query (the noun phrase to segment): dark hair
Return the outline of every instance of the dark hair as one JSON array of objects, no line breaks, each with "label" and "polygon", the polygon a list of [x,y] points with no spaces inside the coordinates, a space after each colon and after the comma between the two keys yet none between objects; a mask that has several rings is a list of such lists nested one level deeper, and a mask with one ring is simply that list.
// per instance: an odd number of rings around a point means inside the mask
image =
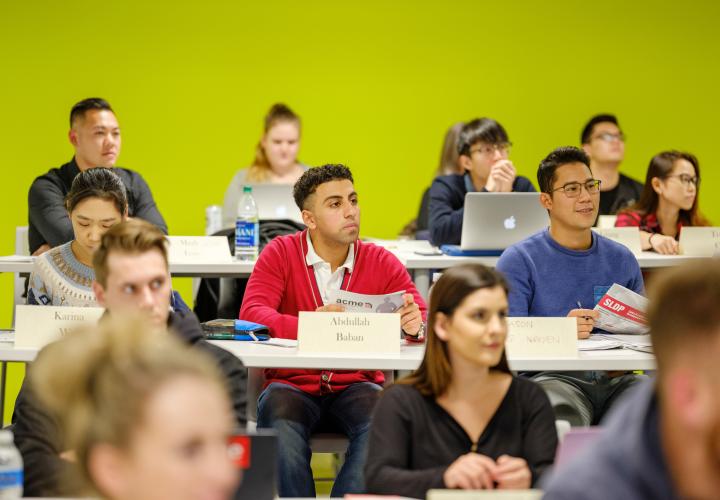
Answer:
[{"label": "dark hair", "polygon": [[555,172],[560,166],[571,163],[582,163],[590,168],[590,160],[586,153],[581,149],[571,146],[557,147],[547,156],[542,160],[538,168],[537,177],[538,182],[541,192],[551,193],[553,184],[555,180]]},{"label": "dark hair", "polygon": [[[438,312],[450,317],[466,298],[479,289],[501,287],[507,295],[508,287],[504,278],[499,272],[480,264],[464,264],[447,269],[432,287],[427,318],[427,332],[426,349],[422,363],[411,375],[397,382],[399,383],[413,385],[425,396],[440,396],[447,390],[452,378],[452,368],[449,357],[447,343],[439,338],[435,331],[435,323]],[[511,374],[504,349],[499,363],[491,369]]]},{"label": "dark hair", "polygon": [[99,167],[88,169],[79,173],[73,180],[70,190],[65,198],[65,205],[68,212],[72,212],[79,203],[84,200],[90,198],[98,198],[113,202],[115,206],[122,215],[126,214],[128,206],[126,189],[121,179],[110,168]]},{"label": "dark hair", "polygon": [[72,107],[70,115],[70,126],[72,127],[75,121],[79,118],[84,117],[85,113],[90,110],[107,110],[113,112],[113,110],[108,102],[104,99],[95,97],[96,98],[87,98],[77,103]]},{"label": "dark hair", "polygon": [[[651,160],[647,170],[645,183],[640,198],[636,204],[622,211],[625,212],[637,212],[643,215],[652,214],[656,212],[658,207],[659,199],[658,195],[653,188],[652,183],[653,178],[665,179],[670,175],[677,161],[681,159],[688,160],[693,166],[699,182],[700,174],[699,163],[696,157],[690,153],[677,151],[673,151],[662,152],[654,156]],[[709,225],[708,221],[698,212],[698,208],[699,188],[696,192],[695,200],[690,210],[679,210],[679,221],[685,225],[692,226],[705,226]]]},{"label": "dark hair", "polygon": [[720,262],[715,259],[703,259],[693,263],[676,267],[661,274],[656,281],[651,282],[647,317],[653,348],[658,364],[659,372],[662,376],[663,369],[672,357],[688,348],[693,349],[705,346],[720,333]]},{"label": "dark hair", "polygon": [[[263,137],[267,134],[272,127],[279,123],[286,122],[295,123],[300,130],[300,117],[296,114],[287,106],[281,103],[276,103],[270,109],[264,119],[264,128]],[[259,141],[256,147],[255,158],[247,173],[247,180],[251,182],[264,182],[268,180],[271,171],[271,167],[261,141]]]},{"label": "dark hair", "polygon": [[490,118],[479,118],[471,121],[464,125],[460,132],[458,140],[458,155],[469,155],[469,151],[472,146],[479,142],[485,142],[489,144],[495,144],[508,143],[509,139],[507,133],[500,123]]},{"label": "dark hair", "polygon": [[447,131],[444,138],[439,165],[435,174],[437,176],[461,173],[461,169],[458,163],[458,142],[460,133],[465,123],[459,122],[451,126]]},{"label": "dark hair", "polygon": [[311,168],[305,172],[295,184],[293,190],[293,196],[296,203],[300,210],[304,210],[306,199],[314,193],[319,185],[335,180],[342,180],[346,179],[353,183],[354,181],[351,172],[348,167],[340,164],[329,164],[319,167]]},{"label": "dark hair", "polygon": [[615,115],[609,114],[599,114],[592,117],[587,123],[583,129],[581,135],[581,144],[587,144],[590,142],[594,127],[600,123],[612,123],[619,127],[618,121]]}]

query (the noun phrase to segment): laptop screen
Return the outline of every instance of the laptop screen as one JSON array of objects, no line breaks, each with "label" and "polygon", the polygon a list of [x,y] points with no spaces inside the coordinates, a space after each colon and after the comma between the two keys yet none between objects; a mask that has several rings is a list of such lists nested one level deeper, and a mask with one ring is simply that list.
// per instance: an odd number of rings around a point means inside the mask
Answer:
[{"label": "laptop screen", "polygon": [[273,430],[259,430],[254,432],[241,432],[231,437],[229,444],[229,452],[232,460],[236,467],[242,471],[242,480],[233,497],[234,500],[273,500],[276,496],[276,490],[278,450],[277,437]]}]

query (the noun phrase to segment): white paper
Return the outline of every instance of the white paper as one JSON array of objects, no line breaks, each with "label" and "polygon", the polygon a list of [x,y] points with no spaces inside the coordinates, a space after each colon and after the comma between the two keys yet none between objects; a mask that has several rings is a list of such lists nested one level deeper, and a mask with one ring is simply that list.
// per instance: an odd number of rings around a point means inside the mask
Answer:
[{"label": "white paper", "polygon": [[343,290],[330,290],[328,294],[328,304],[337,304],[343,306],[346,312],[385,313],[393,313],[403,306],[403,301],[402,296],[405,292],[405,290],[383,295],[371,295],[354,293]]},{"label": "white paper", "polygon": [[595,322],[595,327],[611,333],[628,334],[645,334],[649,330],[645,320],[645,314],[648,302],[646,298],[620,285],[615,282],[593,309],[601,314]]},{"label": "white paper", "polygon": [[592,335],[587,339],[578,339],[578,350],[583,351],[605,350],[622,348],[623,346],[622,342],[608,338],[602,335]]}]

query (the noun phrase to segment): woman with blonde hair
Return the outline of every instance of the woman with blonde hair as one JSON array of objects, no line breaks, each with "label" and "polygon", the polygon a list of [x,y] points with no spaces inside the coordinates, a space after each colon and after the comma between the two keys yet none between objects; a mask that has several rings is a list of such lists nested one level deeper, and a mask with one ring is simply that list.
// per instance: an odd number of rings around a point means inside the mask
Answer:
[{"label": "woman with blonde hair", "polygon": [[308,168],[297,160],[300,144],[301,123],[300,117],[284,104],[278,103],[271,107],[264,119],[264,132],[256,147],[255,159],[250,167],[239,170],[232,179],[225,193],[223,212],[224,225],[229,227],[234,225],[239,201],[242,195],[243,186],[263,183],[294,184]]},{"label": "woman with blonde hair", "polygon": [[379,400],[372,420],[365,474],[368,493],[424,498],[430,488],[487,489],[526,489],[535,484],[553,460],[557,443],[555,419],[549,400],[540,387],[528,379],[512,376],[503,350],[508,330],[506,319],[508,309],[506,281],[496,271],[477,264],[455,266],[444,272],[431,291],[425,356],[420,366],[414,373],[386,391]]},{"label": "woman with blonde hair", "polygon": [[165,332],[154,331],[145,323],[106,317],[99,325],[72,333],[42,350],[30,371],[30,380],[40,402],[57,420],[63,432],[66,456],[76,463],[80,482],[68,484],[68,490],[115,500],[162,500],[229,499],[237,484],[237,473],[228,456],[227,441],[233,426],[232,411],[221,379],[211,360],[203,354],[184,346]]}]

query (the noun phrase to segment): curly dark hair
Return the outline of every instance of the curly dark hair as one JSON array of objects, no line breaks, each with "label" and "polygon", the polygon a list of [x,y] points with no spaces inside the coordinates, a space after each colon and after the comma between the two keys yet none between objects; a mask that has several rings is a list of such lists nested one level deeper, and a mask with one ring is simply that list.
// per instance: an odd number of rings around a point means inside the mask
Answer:
[{"label": "curly dark hair", "polygon": [[354,182],[350,169],[344,165],[338,164],[329,164],[318,167],[311,168],[305,172],[295,184],[293,190],[293,196],[296,203],[300,210],[304,210],[307,198],[314,194],[319,185],[335,180],[347,180]]}]

